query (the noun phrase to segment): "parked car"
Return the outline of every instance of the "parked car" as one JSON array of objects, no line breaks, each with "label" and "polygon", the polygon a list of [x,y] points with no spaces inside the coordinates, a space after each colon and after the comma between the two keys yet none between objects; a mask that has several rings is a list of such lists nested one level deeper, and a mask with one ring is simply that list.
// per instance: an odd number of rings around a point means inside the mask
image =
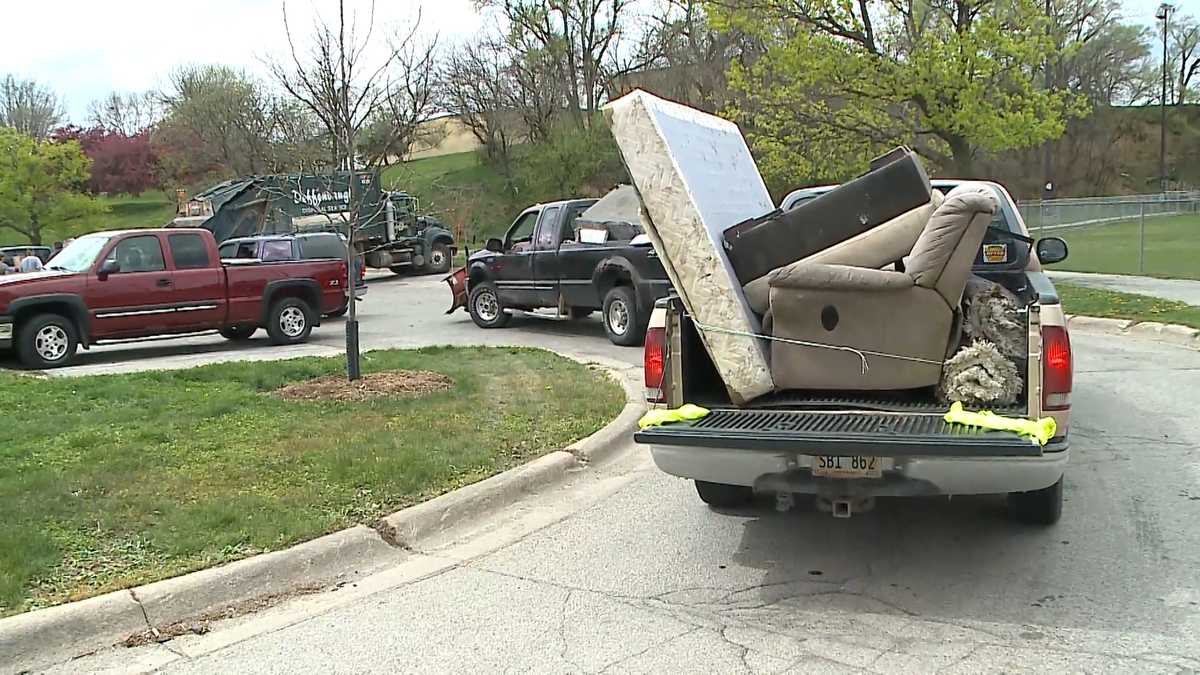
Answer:
[{"label": "parked car", "polygon": [[12,246],[0,247],[0,257],[10,267],[15,266],[16,259],[32,255],[36,256],[44,263],[49,261],[53,252],[51,247],[26,245]]},{"label": "parked car", "polygon": [[[295,260],[330,259],[346,260],[346,241],[344,235],[332,232],[305,233],[244,237],[226,240],[219,245],[220,258],[227,261],[246,260],[260,260],[266,262]],[[361,301],[367,292],[365,277],[365,266],[360,257],[356,262],[356,297]],[[348,309],[348,303],[344,302],[339,308],[325,315],[329,317],[341,317]]]},{"label": "parked car", "polygon": [[189,333],[216,329],[229,340],[244,340],[263,327],[274,344],[291,344],[305,341],[323,313],[334,311],[345,302],[346,262],[332,259],[268,262],[256,261],[235,265],[222,265],[212,233],[202,229],[146,229],[102,232],[80,237],[62,250],[40,274],[0,276],[0,350],[14,349],[22,363],[31,368],[49,368],[70,364],[78,346],[85,348],[105,341]]},{"label": "parked car", "polygon": [[555,307],[558,318],[580,318],[600,309],[605,330],[613,344],[630,346],[642,343],[653,302],[667,294],[671,284],[652,246],[636,225],[620,222],[592,244],[577,225],[580,215],[595,203],[596,199],[577,199],[535,205],[522,211],[503,237],[489,240],[484,249],[470,256],[465,267],[447,278],[454,295],[451,312],[465,305],[473,321],[482,328],[498,328],[507,325],[513,312]]},{"label": "parked car", "polygon": [[[789,498],[793,494],[817,495],[836,515],[847,516],[876,496],[1007,494],[1012,518],[1045,525],[1058,521],[1062,509],[1064,472],[1069,458],[1068,432],[1073,374],[1071,345],[1059,296],[1040,265],[1062,261],[1067,256],[1066,242],[1054,237],[1038,240],[1033,256],[1025,226],[1007,190],[990,182],[1002,206],[975,262],[973,272],[1002,285],[1026,304],[1030,353],[1024,377],[1025,394],[1015,407],[998,413],[1033,419],[1051,415],[1057,423],[1057,434],[1043,447],[1010,433],[949,426],[941,418],[947,407],[926,389],[895,393],[790,391],[760,397],[741,407],[731,402],[690,316],[676,296],[659,301],[651,318],[644,359],[648,398],[673,408],[689,402],[714,411],[700,421],[646,429],[635,434],[636,442],[648,445],[656,465],[666,473],[694,480],[700,499],[712,505],[731,506],[748,502],[756,491]],[[785,210],[832,187],[793,192],[780,205]],[[931,183],[942,191],[952,189],[960,181],[940,180]]]}]

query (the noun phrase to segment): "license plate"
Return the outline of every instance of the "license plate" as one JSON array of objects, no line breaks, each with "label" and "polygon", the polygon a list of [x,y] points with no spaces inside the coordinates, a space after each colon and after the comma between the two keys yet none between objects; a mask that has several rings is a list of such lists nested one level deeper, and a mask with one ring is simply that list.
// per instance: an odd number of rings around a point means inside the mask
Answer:
[{"label": "license plate", "polygon": [[813,456],[811,468],[813,476],[839,478],[878,478],[882,476],[883,462],[880,457],[860,456]]}]

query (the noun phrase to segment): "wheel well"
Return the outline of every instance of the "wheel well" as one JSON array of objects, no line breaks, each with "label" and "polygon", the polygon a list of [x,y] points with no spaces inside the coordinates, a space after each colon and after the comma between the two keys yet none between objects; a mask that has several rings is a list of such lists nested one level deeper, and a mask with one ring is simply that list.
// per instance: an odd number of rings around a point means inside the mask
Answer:
[{"label": "wheel well", "polygon": [[291,297],[299,298],[309,304],[311,309],[315,312],[319,314],[322,310],[319,297],[315,289],[306,285],[293,285],[280,288],[272,293],[269,300],[266,304],[267,310],[280,300],[284,298]]},{"label": "wheel well", "polygon": [[57,314],[71,321],[81,342],[86,341],[87,337],[84,333],[76,309],[66,302],[59,302],[51,301],[21,308],[14,314],[14,325],[19,326],[25,321],[42,314]]},{"label": "wheel well", "polygon": [[489,280],[487,273],[482,269],[477,267],[470,270],[468,274],[468,278],[469,286],[473,286],[479,283],[485,282]]},{"label": "wheel well", "polygon": [[600,301],[602,301],[611,289],[618,286],[633,286],[633,281],[632,276],[629,271],[621,267],[613,265],[607,265],[600,270],[595,282]]}]

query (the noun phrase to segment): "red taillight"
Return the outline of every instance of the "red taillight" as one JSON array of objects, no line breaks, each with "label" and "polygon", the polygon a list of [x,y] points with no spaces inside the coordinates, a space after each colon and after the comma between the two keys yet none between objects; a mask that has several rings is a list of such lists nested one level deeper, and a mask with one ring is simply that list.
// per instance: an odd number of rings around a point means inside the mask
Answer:
[{"label": "red taillight", "polygon": [[1060,326],[1043,326],[1042,331],[1043,361],[1043,409],[1048,410],[1064,410],[1070,408],[1070,395],[1073,383],[1073,369],[1071,345],[1066,329]]},{"label": "red taillight", "polygon": [[665,328],[659,327],[652,327],[647,330],[644,351],[644,383],[646,390],[646,401],[654,403],[664,402],[665,398],[662,386],[665,372],[665,349],[666,345]]}]

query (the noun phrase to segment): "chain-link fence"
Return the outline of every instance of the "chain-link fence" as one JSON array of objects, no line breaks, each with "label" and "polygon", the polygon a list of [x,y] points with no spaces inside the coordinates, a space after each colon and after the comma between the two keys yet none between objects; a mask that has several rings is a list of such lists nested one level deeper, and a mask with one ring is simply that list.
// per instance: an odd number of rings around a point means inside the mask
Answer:
[{"label": "chain-link fence", "polygon": [[1057,236],[1067,240],[1070,250],[1069,258],[1053,268],[1075,271],[1146,275],[1200,279],[1200,192],[1171,192],[1151,195],[1022,201],[1017,205],[1028,229],[1036,237]]}]

